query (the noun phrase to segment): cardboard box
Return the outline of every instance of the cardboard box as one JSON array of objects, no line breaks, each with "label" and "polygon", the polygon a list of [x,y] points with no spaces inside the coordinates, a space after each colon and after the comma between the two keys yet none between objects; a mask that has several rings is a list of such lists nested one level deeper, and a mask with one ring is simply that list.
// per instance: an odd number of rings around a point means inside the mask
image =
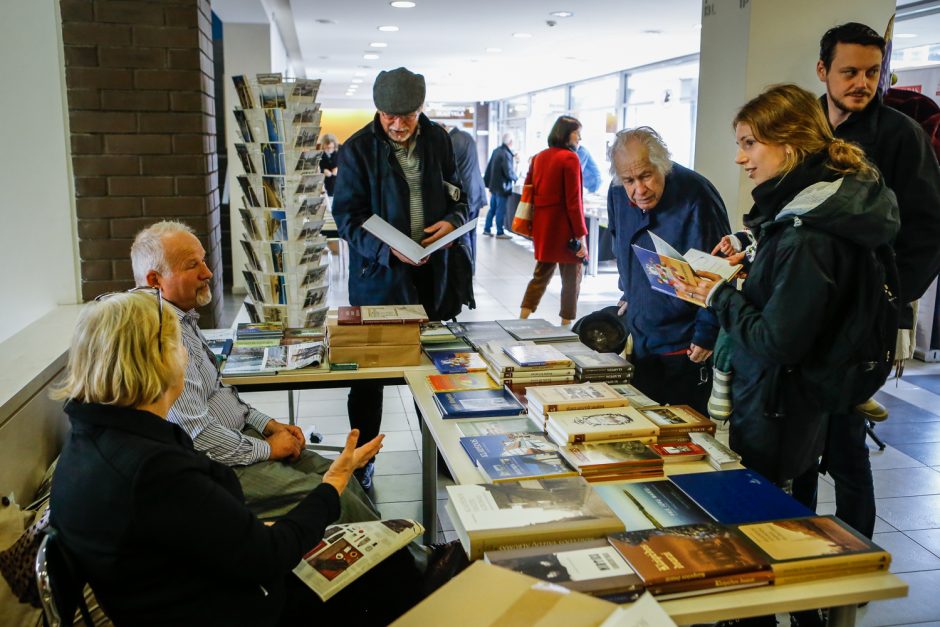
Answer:
[{"label": "cardboard box", "polygon": [[619,607],[612,603],[540,581],[534,578],[478,561],[393,623],[394,627],[422,627],[458,624],[462,627],[518,626],[550,627],[599,626]]},{"label": "cardboard box", "polygon": [[417,347],[420,353],[420,325],[416,323],[396,324],[338,325],[334,319],[327,323],[327,335],[331,347],[350,346],[392,346],[413,345]]},{"label": "cardboard box", "polygon": [[421,348],[419,344],[409,345],[372,345],[334,346],[331,342],[329,350],[329,359],[331,363],[339,363],[356,362],[360,368],[406,366],[415,366],[421,364]]}]

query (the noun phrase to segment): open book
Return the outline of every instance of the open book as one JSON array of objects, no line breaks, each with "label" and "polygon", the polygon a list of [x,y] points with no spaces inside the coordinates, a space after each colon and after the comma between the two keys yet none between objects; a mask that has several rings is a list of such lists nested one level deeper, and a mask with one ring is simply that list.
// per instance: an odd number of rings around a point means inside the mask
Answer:
[{"label": "open book", "polygon": [[423,259],[476,227],[478,218],[473,219],[426,247],[423,247],[388,222],[376,215],[372,215],[361,225],[369,232],[413,262],[418,263]]},{"label": "open book", "polygon": [[655,246],[655,253],[634,244],[633,249],[646,273],[652,289],[701,306],[705,306],[703,297],[696,295],[690,295],[684,290],[675,288],[677,279],[695,285],[697,277],[729,281],[741,270],[742,266],[729,264],[727,259],[709,254],[696,249],[690,249],[683,255],[678,252],[664,240],[652,232],[648,232]]},{"label": "open book", "polygon": [[373,567],[406,545],[424,532],[423,526],[413,520],[396,519],[333,525],[325,530],[324,539],[304,556],[293,572],[325,602]]}]

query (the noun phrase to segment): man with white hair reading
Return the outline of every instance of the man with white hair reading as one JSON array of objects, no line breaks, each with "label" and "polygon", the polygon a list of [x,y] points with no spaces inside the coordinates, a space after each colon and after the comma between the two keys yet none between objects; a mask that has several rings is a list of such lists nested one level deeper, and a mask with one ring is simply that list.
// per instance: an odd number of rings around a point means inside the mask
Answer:
[{"label": "man with white hair reading", "polygon": [[709,310],[653,290],[643,267],[631,248],[633,244],[649,250],[655,249],[649,233],[654,232],[679,252],[694,248],[708,252],[730,231],[726,209],[716,189],[706,178],[670,160],[669,151],[659,134],[649,126],[619,131],[610,151],[612,181],[608,193],[608,222],[619,272],[620,314],[626,313],[627,324],[633,339],[634,384],[660,404],[688,404],[705,415],[711,388],[708,361],[714,347],[719,328],[717,320]]},{"label": "man with white hair reading", "polygon": [[[305,449],[305,436],[299,427],[278,422],[244,402],[233,388],[222,385],[217,364],[197,325],[199,316],[195,309],[210,303],[212,296],[209,281],[213,275],[205,263],[205,250],[191,228],[179,222],[163,221],[141,230],[130,249],[136,285],[158,287],[164,301],[180,319],[183,343],[188,353],[184,390],[169,412],[168,420],[178,425],[192,438],[194,446],[214,460],[232,467],[240,481],[248,507],[260,518],[274,519],[286,513],[319,484],[332,461]],[[355,522],[378,519],[378,512],[357,483],[352,481],[341,497],[341,522]]]}]

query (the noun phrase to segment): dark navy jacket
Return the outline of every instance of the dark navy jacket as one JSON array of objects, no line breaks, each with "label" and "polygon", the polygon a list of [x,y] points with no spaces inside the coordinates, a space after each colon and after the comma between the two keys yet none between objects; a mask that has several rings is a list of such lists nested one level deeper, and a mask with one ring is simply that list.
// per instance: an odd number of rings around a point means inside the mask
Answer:
[{"label": "dark navy jacket", "polygon": [[717,190],[706,178],[674,162],[671,171],[667,176],[662,197],[654,210],[645,212],[631,203],[622,185],[612,182],[608,192],[608,227],[613,239],[613,247],[620,275],[619,286],[628,305],[626,314],[628,326],[634,341],[634,355],[639,358],[652,354],[664,354],[686,349],[693,343],[705,349],[713,349],[718,331],[718,322],[710,311],[679,299],[653,290],[646,275],[631,246],[635,244],[649,250],[655,250],[648,231],[653,231],[682,254],[692,247],[709,253],[723,236],[731,232],[726,210]]},{"label": "dark navy jacket", "polygon": [[512,187],[518,176],[514,168],[512,150],[505,144],[501,144],[493,152],[488,163],[484,177],[485,184],[492,194],[507,196],[512,193]]},{"label": "dark navy jacket", "polygon": [[[418,295],[411,277],[412,268],[391,255],[389,247],[360,226],[372,215],[378,215],[404,233],[410,233],[409,189],[402,170],[392,150],[390,142],[376,115],[374,120],[355,134],[345,143],[341,152],[332,210],[340,237],[349,242],[349,300],[352,305],[418,304]],[[456,200],[446,192],[445,181],[460,190],[451,141],[444,129],[420,113],[416,150],[421,159],[425,227],[445,219],[457,228],[468,221],[468,211],[465,192]],[[430,312],[435,311],[443,296],[447,278],[448,249],[433,253],[428,261],[433,273],[435,303],[421,303]]]},{"label": "dark navy jacket", "polygon": [[456,165],[461,184],[465,191],[470,212],[470,219],[477,217],[481,208],[487,204],[486,191],[479,165],[476,142],[471,134],[458,128],[453,128],[449,133],[453,145]]}]

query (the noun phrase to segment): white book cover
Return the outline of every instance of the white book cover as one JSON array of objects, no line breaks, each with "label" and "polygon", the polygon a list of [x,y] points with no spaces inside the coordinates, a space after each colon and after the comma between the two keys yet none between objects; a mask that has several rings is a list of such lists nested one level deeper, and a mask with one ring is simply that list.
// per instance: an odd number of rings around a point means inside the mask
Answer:
[{"label": "white book cover", "polygon": [[594,440],[621,439],[654,436],[659,435],[659,427],[633,407],[612,407],[596,409],[549,412],[547,416],[548,426],[557,432],[566,435],[568,443]]},{"label": "white book cover", "polygon": [[477,217],[426,247],[423,247],[408,236],[377,215],[373,215],[362,224],[365,229],[392,248],[396,250],[413,262],[417,263],[466,233],[476,228]]}]

